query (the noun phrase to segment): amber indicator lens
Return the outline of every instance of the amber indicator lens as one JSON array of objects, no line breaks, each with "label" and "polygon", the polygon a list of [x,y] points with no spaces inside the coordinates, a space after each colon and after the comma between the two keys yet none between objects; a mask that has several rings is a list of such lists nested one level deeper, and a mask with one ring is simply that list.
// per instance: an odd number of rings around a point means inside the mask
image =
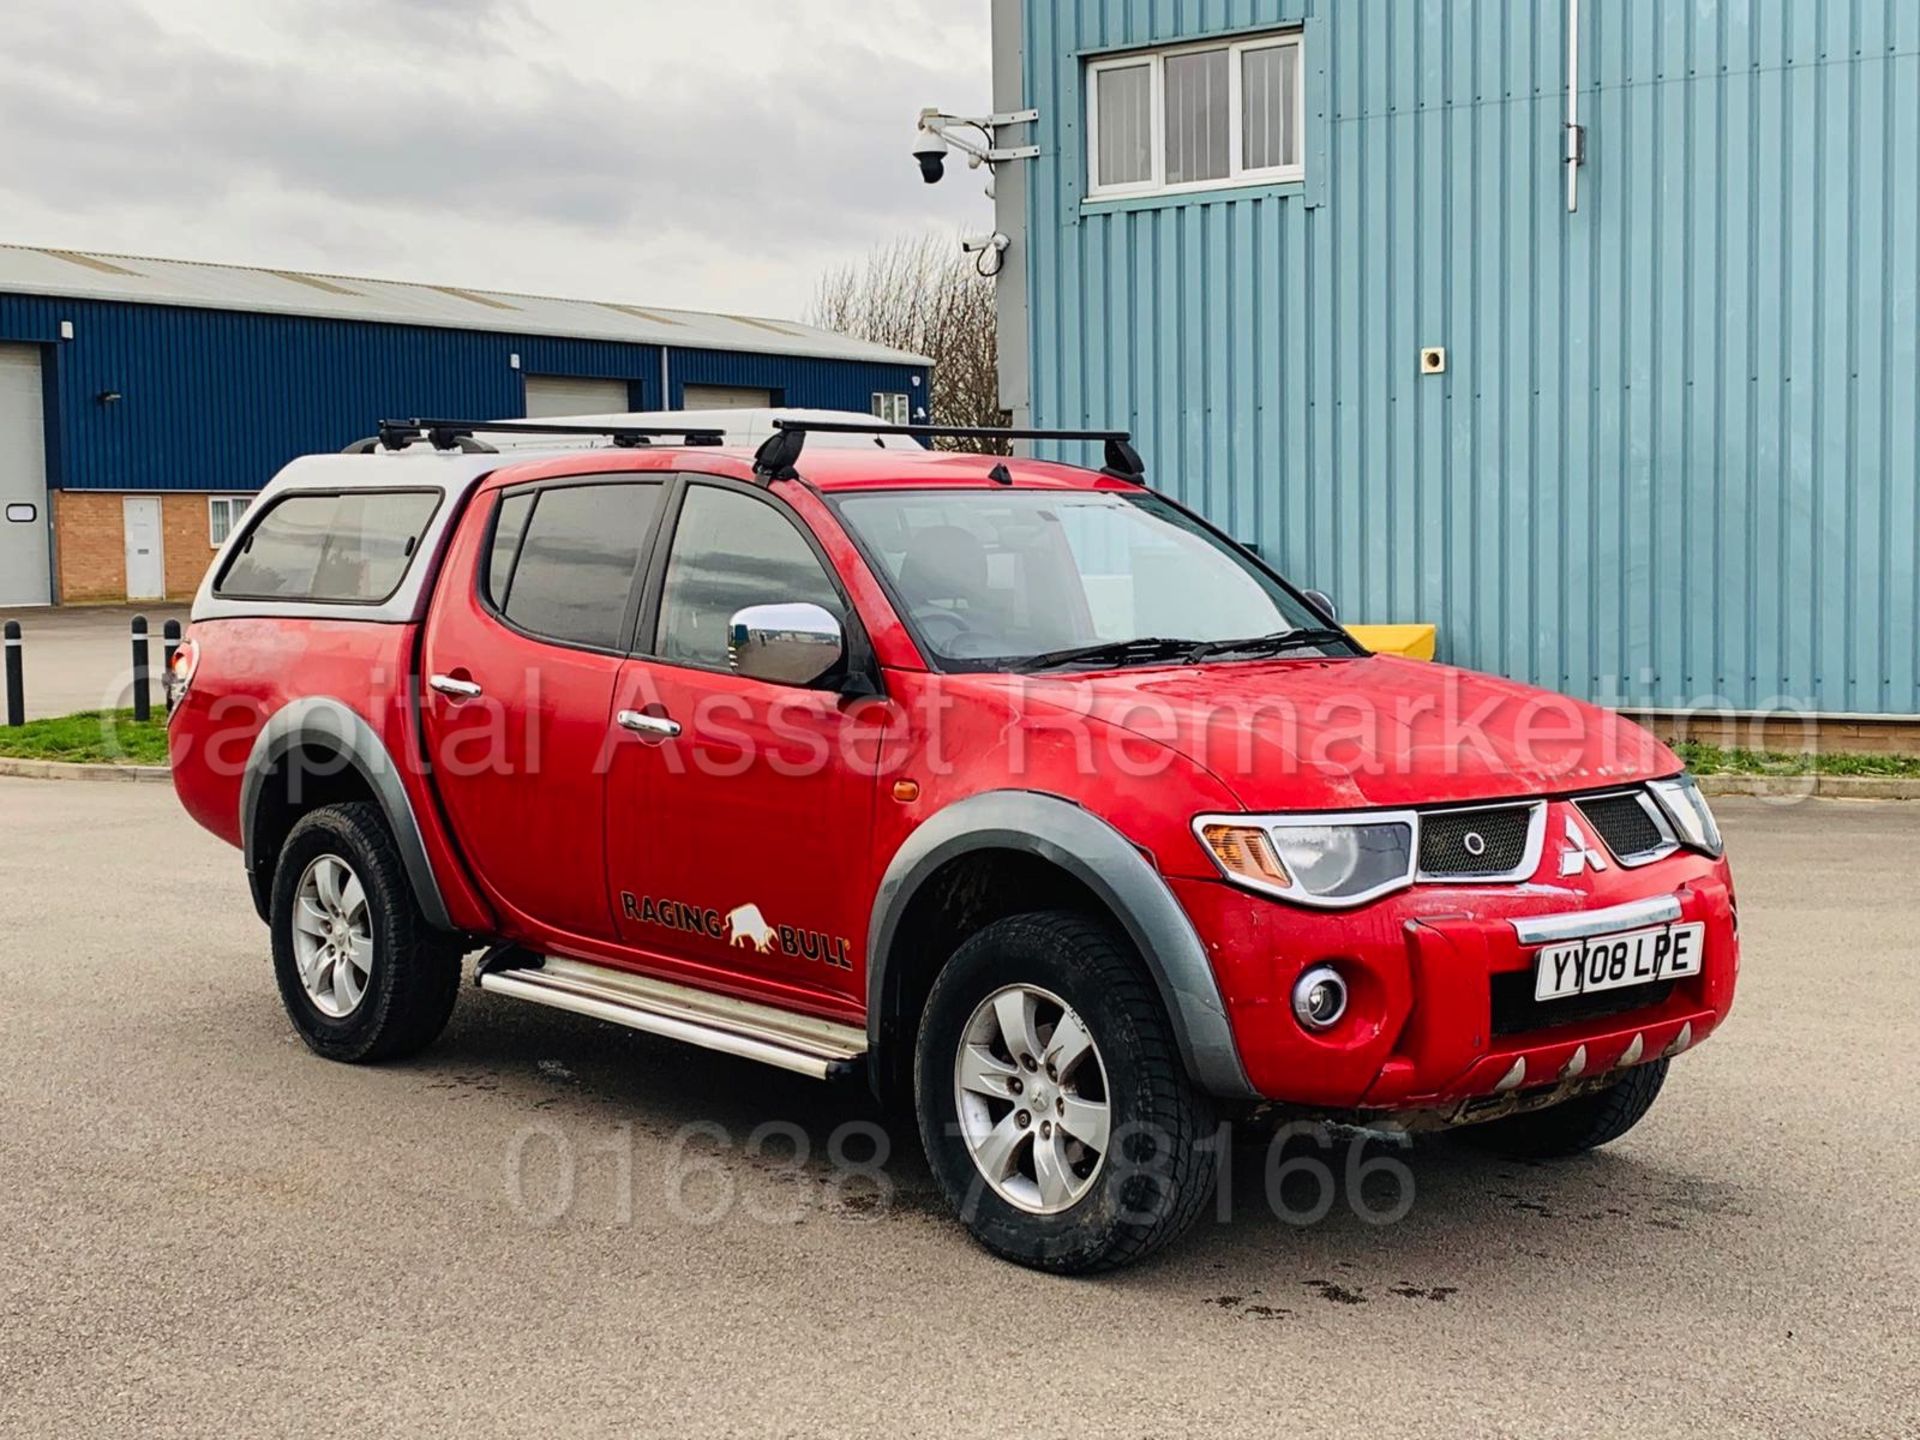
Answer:
[{"label": "amber indicator lens", "polygon": [[1257,827],[1216,824],[1203,827],[1203,839],[1219,863],[1228,873],[1246,880],[1285,887],[1291,884],[1290,878],[1279,860],[1265,831]]}]

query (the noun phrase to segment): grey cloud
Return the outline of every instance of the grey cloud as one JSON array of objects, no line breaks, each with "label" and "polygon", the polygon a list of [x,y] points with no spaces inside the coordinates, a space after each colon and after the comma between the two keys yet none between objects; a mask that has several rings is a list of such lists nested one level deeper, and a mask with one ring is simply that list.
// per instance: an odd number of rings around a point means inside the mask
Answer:
[{"label": "grey cloud", "polygon": [[356,47],[370,46],[434,57],[468,60],[511,53],[518,35],[550,39],[552,34],[528,0],[314,0],[294,7],[285,18],[289,27],[322,40],[337,40]]},{"label": "grey cloud", "polygon": [[[675,224],[698,230],[722,223],[795,223],[856,233],[877,216],[861,206],[869,187],[843,185],[844,178],[884,176],[910,195],[903,143],[917,98],[937,91],[941,78],[927,69],[907,73],[856,43],[846,48],[844,85],[725,85],[709,75],[648,77],[629,93],[582,82],[542,61],[530,61],[520,73],[536,82],[531,100],[504,100],[481,78],[430,66],[397,85],[391,71],[251,65],[209,52],[185,50],[133,10],[85,49],[7,75],[0,91],[0,121],[16,134],[30,126],[52,132],[33,180],[79,203],[125,193],[205,196],[237,170],[344,199],[376,199],[422,206],[518,203],[546,214],[604,226],[670,214]],[[407,9],[448,9],[429,0],[408,0]]]},{"label": "grey cloud", "polygon": [[[769,6],[767,24],[807,60],[771,76],[730,72],[718,34],[711,66],[660,65],[636,54],[630,87],[583,78],[564,66],[570,36],[538,45],[544,19],[522,0],[342,0],[301,4],[287,19],[312,56],[295,65],[213,48],[170,31],[132,0],[89,5],[84,27],[69,10],[26,9],[0,57],[0,188],[82,215],[110,215],[124,205],[203,207],[246,189],[417,217],[519,215],[604,238],[638,230],[692,247],[746,252],[775,244],[858,253],[874,240],[921,222],[929,206],[906,158],[906,135],[919,104],[979,98],[954,92],[956,71],[978,89],[985,56],[954,64],[954,24],[935,5],[856,0],[832,7]],[[906,24],[916,27],[910,56],[884,54],[866,39]]]}]

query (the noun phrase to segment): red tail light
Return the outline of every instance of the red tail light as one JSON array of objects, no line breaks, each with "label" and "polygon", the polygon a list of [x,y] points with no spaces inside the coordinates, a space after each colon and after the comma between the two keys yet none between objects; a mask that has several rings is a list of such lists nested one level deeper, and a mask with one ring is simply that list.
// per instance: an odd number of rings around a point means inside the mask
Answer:
[{"label": "red tail light", "polygon": [[167,709],[170,716],[185,696],[196,672],[199,659],[198,645],[193,639],[187,638],[180,643],[164,676]]}]

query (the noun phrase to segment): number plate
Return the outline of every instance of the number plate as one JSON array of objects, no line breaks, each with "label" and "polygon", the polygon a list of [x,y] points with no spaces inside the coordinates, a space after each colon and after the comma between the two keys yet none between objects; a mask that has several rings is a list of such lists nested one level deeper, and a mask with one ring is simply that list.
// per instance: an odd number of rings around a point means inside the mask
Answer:
[{"label": "number plate", "polygon": [[1546,1001],[1700,974],[1704,947],[1704,924],[1688,923],[1661,926],[1546,947],[1538,953],[1535,1000]]}]

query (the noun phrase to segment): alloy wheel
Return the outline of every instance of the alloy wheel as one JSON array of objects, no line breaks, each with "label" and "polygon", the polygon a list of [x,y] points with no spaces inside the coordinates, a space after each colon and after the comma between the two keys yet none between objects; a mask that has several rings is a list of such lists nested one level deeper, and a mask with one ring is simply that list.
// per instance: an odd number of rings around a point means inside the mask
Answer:
[{"label": "alloy wheel", "polygon": [[1111,1112],[1104,1064],[1090,1031],[1069,1005],[1049,991],[1027,984],[998,989],[977,1006],[962,1035],[954,1070],[956,1107],[964,1140],[978,1172],[1001,1199],[1029,1214],[1053,1214],[1070,1208],[1088,1192],[1102,1168],[1110,1142]]},{"label": "alloy wheel", "polygon": [[293,940],[299,976],[308,999],[322,1014],[338,1021],[353,1013],[365,997],[371,978],[374,956],[370,914],[364,886],[347,861],[335,854],[322,854],[309,864],[296,890],[293,919]]}]

